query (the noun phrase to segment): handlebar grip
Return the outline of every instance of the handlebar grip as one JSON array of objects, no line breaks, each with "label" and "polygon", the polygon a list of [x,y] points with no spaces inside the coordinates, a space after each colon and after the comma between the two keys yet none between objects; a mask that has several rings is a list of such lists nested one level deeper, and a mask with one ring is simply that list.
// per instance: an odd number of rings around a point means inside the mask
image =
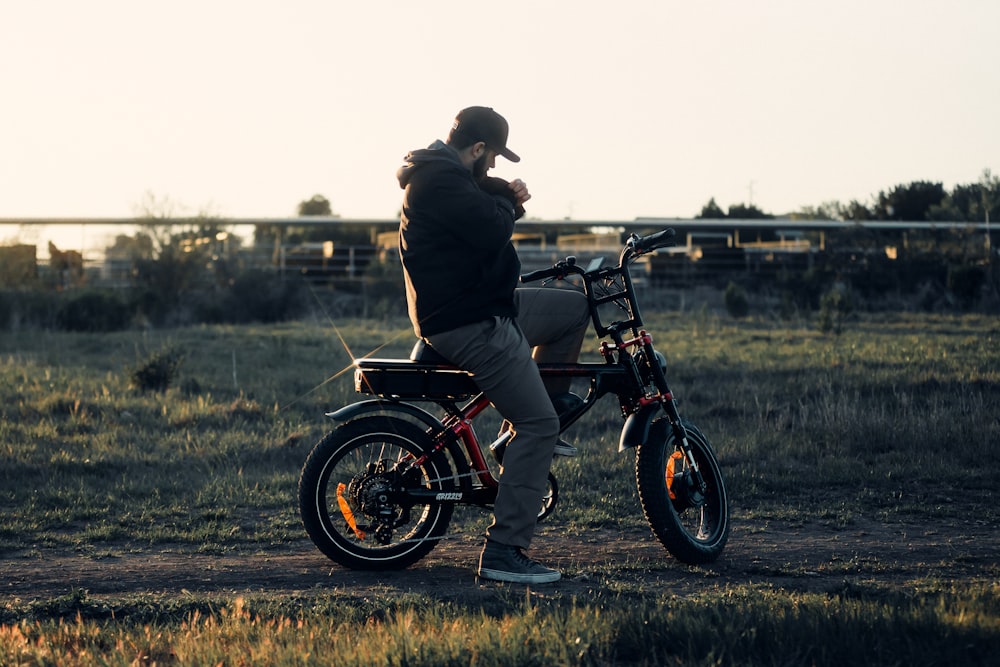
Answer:
[{"label": "handlebar grip", "polygon": [[522,283],[526,283],[553,277],[557,277],[563,274],[565,272],[555,267],[550,267],[550,268],[533,271],[519,276]]},{"label": "handlebar grip", "polygon": [[673,240],[675,236],[675,230],[672,228],[667,228],[661,231],[638,239],[636,243],[637,250],[644,251],[650,251],[662,247],[673,245]]},{"label": "handlebar grip", "polygon": [[523,283],[531,282],[547,278],[562,278],[571,273],[583,274],[582,270],[576,266],[576,256],[569,256],[564,260],[559,262],[551,267],[527,273],[520,276],[520,281]]}]

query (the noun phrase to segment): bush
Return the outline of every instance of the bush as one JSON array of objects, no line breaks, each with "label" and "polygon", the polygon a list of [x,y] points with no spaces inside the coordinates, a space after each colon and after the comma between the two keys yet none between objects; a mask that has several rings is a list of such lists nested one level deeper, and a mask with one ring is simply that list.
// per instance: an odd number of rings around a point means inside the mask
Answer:
[{"label": "bush", "polygon": [[953,265],[948,267],[947,280],[947,286],[952,294],[963,308],[970,308],[978,302],[980,293],[985,280],[986,274],[982,266]]},{"label": "bush", "polygon": [[15,331],[24,328],[51,328],[55,326],[55,319],[58,309],[57,296],[53,293],[33,289],[31,290],[0,290],[0,330],[8,330]]},{"label": "bush", "polygon": [[838,335],[842,332],[844,322],[853,310],[853,303],[847,290],[842,287],[836,286],[821,297],[820,304],[818,328],[821,332],[826,333],[832,332]]},{"label": "bush", "polygon": [[242,274],[235,279],[229,290],[222,309],[222,317],[227,321],[233,323],[247,323],[251,322],[268,323],[283,321],[298,315],[301,310],[301,295],[300,284],[296,281],[284,281],[273,273],[260,271],[251,271]]},{"label": "bush", "polygon": [[726,309],[730,316],[736,318],[743,318],[747,316],[749,312],[749,304],[746,292],[743,288],[733,282],[729,282],[724,292],[724,300]]},{"label": "bush", "polygon": [[177,350],[167,349],[156,353],[130,371],[130,379],[133,386],[143,392],[154,391],[164,392],[175,380],[183,357]]},{"label": "bush", "polygon": [[0,291],[0,330],[6,330],[11,327],[11,324],[14,318],[15,304],[11,294],[4,291]]},{"label": "bush", "polygon": [[79,332],[105,332],[122,330],[128,327],[132,319],[132,310],[118,293],[110,291],[87,291],[89,292],[74,293],[67,297],[60,306],[56,314],[56,323],[58,328],[68,331]]},{"label": "bush", "polygon": [[228,287],[206,286],[187,290],[181,299],[174,299],[151,288],[143,288],[132,292],[137,311],[154,323],[160,325],[186,325],[196,323],[223,324],[268,323],[284,321],[301,315],[305,308],[303,284],[296,280],[284,280],[273,273],[264,271],[249,271],[236,276]]},{"label": "bush", "polygon": [[835,274],[831,269],[824,267],[816,267],[801,273],[789,271],[780,273],[778,277],[778,286],[783,291],[790,303],[796,308],[807,310],[814,310],[818,308],[821,297],[835,278]]},{"label": "bush", "polygon": [[365,273],[364,295],[364,316],[384,319],[406,315],[406,300],[402,267],[399,261],[389,260],[370,264]]}]

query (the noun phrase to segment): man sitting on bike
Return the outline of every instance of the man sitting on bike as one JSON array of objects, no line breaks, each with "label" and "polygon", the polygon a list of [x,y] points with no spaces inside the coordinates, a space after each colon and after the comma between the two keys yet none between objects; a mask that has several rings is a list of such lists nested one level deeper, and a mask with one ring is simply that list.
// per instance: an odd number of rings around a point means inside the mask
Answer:
[{"label": "man sitting on bike", "polygon": [[589,321],[588,302],[580,292],[551,288],[517,288],[521,264],[511,240],[515,221],[524,214],[523,204],[531,197],[523,180],[507,181],[486,175],[498,154],[515,163],[521,159],[507,148],[508,122],[489,107],[470,107],[459,111],[446,142],[436,141],[427,148],[410,152],[396,175],[404,192],[400,229],[400,248],[409,314],[416,335],[457,366],[469,371],[515,433],[504,454],[492,524],[488,528],[477,574],[482,578],[521,583],[544,583],[558,580],[561,574],[527,557],[522,551],[531,544],[553,454],[575,455],[576,449],[558,439],[559,419],[551,399],[569,392],[569,378],[542,382],[536,362],[576,362]]}]

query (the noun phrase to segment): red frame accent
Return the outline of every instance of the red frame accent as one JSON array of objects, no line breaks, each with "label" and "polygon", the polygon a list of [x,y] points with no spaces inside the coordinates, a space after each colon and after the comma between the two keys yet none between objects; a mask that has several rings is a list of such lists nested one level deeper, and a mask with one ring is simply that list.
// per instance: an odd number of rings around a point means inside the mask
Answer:
[{"label": "red frame accent", "polygon": [[[498,481],[489,470],[479,441],[472,426],[472,421],[490,405],[490,401],[484,394],[480,397],[464,406],[458,414],[454,414],[444,420],[445,432],[453,435],[462,443],[480,482],[486,487],[498,488]],[[640,330],[637,336],[618,345],[605,341],[600,344],[600,353],[608,362],[613,362],[615,352],[652,343],[652,336],[644,330]],[[648,397],[640,397],[637,402],[641,407],[673,401],[672,393],[668,392]],[[413,465],[422,466],[430,456],[444,448],[450,438],[442,434],[435,439],[435,445],[430,452],[415,460]],[[559,373],[571,376],[585,376],[590,374],[591,370],[578,364],[567,364],[557,369]]]},{"label": "red frame accent", "polygon": [[652,336],[644,330],[640,330],[638,336],[629,340],[623,341],[619,346],[607,341],[602,342],[600,346],[600,353],[606,359],[612,359],[611,355],[617,350],[623,351],[631,347],[636,347],[652,343]]},{"label": "red frame accent", "polygon": [[651,404],[664,402],[673,400],[672,393],[668,393],[660,395],[660,394],[650,397],[640,397],[638,400],[639,405],[643,407]]},{"label": "red frame accent", "polygon": [[[465,406],[462,410],[461,415],[454,415],[445,421],[446,430],[455,435],[462,442],[474,468],[478,473],[479,480],[485,486],[494,488],[498,487],[498,482],[490,472],[479,442],[472,426],[472,421],[490,405],[490,400],[483,394],[479,399]],[[431,452],[420,457],[414,461],[414,465],[420,466],[434,453],[445,447],[448,438],[439,436],[435,441],[435,445]]]}]

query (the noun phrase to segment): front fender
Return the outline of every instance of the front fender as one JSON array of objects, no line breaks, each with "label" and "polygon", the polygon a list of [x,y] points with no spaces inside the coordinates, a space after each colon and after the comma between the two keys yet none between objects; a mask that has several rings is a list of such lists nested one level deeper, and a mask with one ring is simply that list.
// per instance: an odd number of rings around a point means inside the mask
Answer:
[{"label": "front fender", "polygon": [[655,402],[643,407],[628,417],[621,431],[618,452],[622,453],[628,449],[639,445],[646,441],[651,423],[654,417],[661,412],[661,406]]},{"label": "front fender", "polygon": [[348,421],[360,415],[377,412],[399,412],[407,415],[435,429],[444,429],[443,424],[437,417],[425,410],[410,403],[378,399],[372,399],[351,404],[334,411],[325,413],[327,417],[340,422]]}]

